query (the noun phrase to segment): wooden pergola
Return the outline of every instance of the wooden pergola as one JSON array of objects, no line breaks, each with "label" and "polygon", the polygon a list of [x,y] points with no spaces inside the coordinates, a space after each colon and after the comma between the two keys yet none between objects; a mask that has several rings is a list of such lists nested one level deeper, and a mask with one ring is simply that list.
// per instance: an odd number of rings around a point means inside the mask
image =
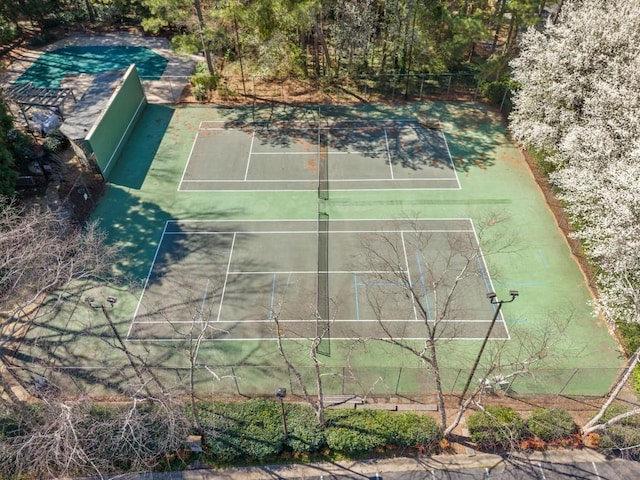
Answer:
[{"label": "wooden pergola", "polygon": [[27,113],[30,109],[35,107],[49,111],[55,114],[63,121],[64,119],[62,108],[66,99],[71,98],[75,104],[77,101],[71,88],[60,88],[36,87],[31,83],[20,83],[13,84],[4,90],[5,96],[8,101],[16,104],[19,108],[27,125],[29,124]]}]

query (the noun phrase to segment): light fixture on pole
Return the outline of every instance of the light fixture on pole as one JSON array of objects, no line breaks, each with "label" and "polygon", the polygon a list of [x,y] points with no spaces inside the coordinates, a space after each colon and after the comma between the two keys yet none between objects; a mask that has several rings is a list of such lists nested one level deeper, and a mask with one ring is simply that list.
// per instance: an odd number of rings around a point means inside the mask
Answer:
[{"label": "light fixture on pole", "polygon": [[509,293],[511,297],[510,300],[497,300],[497,294],[494,292],[488,292],[487,297],[492,305],[497,305],[491,322],[479,352],[476,358],[462,393],[460,396],[460,405],[462,403],[470,385],[487,343],[500,312],[503,304],[513,302],[518,295],[519,297],[519,292],[515,290],[511,290]]},{"label": "light fixture on pole", "polygon": [[280,401],[282,414],[283,428],[284,438],[286,441],[288,435],[285,410],[284,405],[284,399],[286,396],[286,388],[282,387],[278,387],[275,391],[275,395]]}]

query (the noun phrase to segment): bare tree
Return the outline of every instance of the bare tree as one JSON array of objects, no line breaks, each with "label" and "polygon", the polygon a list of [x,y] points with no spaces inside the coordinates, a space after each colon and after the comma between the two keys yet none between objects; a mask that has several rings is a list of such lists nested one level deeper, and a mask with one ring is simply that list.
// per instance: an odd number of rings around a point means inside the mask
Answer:
[{"label": "bare tree", "polygon": [[[0,384],[5,399],[16,405],[20,401],[12,390],[8,375],[12,370],[8,366],[13,344],[19,343],[33,325],[43,322],[53,313],[67,290],[82,291],[87,280],[98,280],[109,271],[115,247],[106,245],[104,234],[94,222],[84,226],[75,225],[59,212],[36,208],[27,209],[10,202],[3,203],[0,212],[0,321],[3,327],[0,339],[0,362],[3,367]],[[19,382],[26,388],[25,380],[16,376],[11,380]]]},{"label": "bare tree", "polygon": [[[533,336],[530,331],[523,339],[522,348],[513,355],[506,355],[506,342],[496,341],[486,354],[478,372],[479,381],[466,397],[460,398],[459,405],[452,421],[447,418],[447,408],[440,365],[440,357],[450,339],[463,334],[464,318],[476,318],[493,313],[485,299],[480,298],[485,313],[477,311],[464,299],[471,291],[486,291],[485,258],[489,255],[512,253],[517,250],[515,238],[488,232],[503,220],[499,215],[492,215],[486,221],[480,222],[473,235],[462,232],[432,232],[422,230],[417,222],[402,222],[405,227],[399,228],[400,233],[381,233],[366,238],[362,243],[365,264],[373,279],[367,291],[367,299],[383,333],[381,340],[415,356],[426,366],[433,381],[441,428],[446,437],[450,435],[462,419],[464,413],[471,405],[478,404],[479,398],[489,384],[497,382],[508,384],[511,378],[531,373],[534,366],[551,355],[552,348],[562,336],[557,330],[563,331],[566,322],[553,322]],[[390,322],[384,320],[389,317],[389,312],[402,312],[415,317],[416,322]],[[419,335],[425,339],[420,343],[405,340],[406,332],[408,337]],[[409,257],[415,257],[412,273]],[[479,247],[482,242],[485,246],[484,252]],[[481,242],[491,236],[492,241]]]},{"label": "bare tree", "polygon": [[315,412],[317,421],[320,426],[324,426],[324,412],[325,408],[324,397],[322,366],[320,361],[318,348],[324,337],[329,331],[325,328],[319,332],[315,338],[311,339],[311,344],[309,350],[310,356],[313,362],[316,393],[315,399],[307,387],[306,381],[295,364],[291,361],[284,348],[280,325],[277,313],[273,318],[274,323],[276,327],[276,334],[278,350],[281,357],[284,361],[289,371],[294,377],[303,394],[304,398],[307,403]]}]

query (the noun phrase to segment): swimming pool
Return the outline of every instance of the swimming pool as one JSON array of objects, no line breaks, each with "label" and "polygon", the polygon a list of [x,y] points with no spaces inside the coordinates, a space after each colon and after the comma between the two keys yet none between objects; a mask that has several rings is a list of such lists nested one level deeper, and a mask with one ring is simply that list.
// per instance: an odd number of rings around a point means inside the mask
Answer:
[{"label": "swimming pool", "polygon": [[62,80],[69,75],[84,73],[89,74],[96,74],[111,70],[126,69],[134,62],[140,76],[145,79],[156,80],[160,78],[166,67],[168,60],[147,47],[135,46],[69,46],[43,53],[19,78],[16,82],[23,83],[31,82],[37,87],[59,87]]}]

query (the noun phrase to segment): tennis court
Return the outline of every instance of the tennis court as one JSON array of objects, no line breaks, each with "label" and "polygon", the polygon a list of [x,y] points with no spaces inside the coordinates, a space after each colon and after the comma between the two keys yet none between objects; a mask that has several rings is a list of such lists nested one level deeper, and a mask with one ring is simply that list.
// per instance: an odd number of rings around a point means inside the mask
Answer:
[{"label": "tennis court", "polygon": [[[189,352],[196,352],[198,392],[271,395],[275,384],[295,391],[275,340],[280,337],[287,356],[306,376],[315,371],[309,348],[321,336],[322,371],[331,394],[431,394],[433,389],[422,362],[388,341],[392,337],[420,350],[431,326],[437,324],[438,346],[446,391],[460,391],[496,312],[486,296],[492,290],[503,300],[511,289],[521,292],[516,301],[502,308],[482,361],[500,352],[500,375],[517,371],[542,338],[550,340],[549,355],[535,364],[535,376],[518,375],[518,392],[605,393],[620,364],[617,347],[601,320],[592,315],[586,283],[517,148],[510,143],[500,121],[484,108],[474,105],[428,103],[400,105],[367,105],[274,109],[147,106],[117,161],[95,215],[122,251],[113,268],[132,279],[132,283],[91,287],[90,295],[104,310],[83,303],[88,293],[68,302],[50,331],[32,333],[36,347],[48,335],[59,335],[68,355],[60,356],[56,365],[109,378],[127,368],[117,349],[102,344],[114,333],[105,329],[103,316],[109,316],[122,339],[172,384],[188,377]],[[454,298],[443,313],[448,293],[457,281]]]},{"label": "tennis court", "polygon": [[239,190],[315,190],[322,168],[326,169],[326,181],[331,183],[331,190],[404,189],[428,188],[433,189],[460,189],[459,183],[444,131],[436,124],[428,124],[415,119],[395,119],[374,121],[292,122],[253,122],[245,124],[236,122],[206,121],[199,125],[179,187],[181,191]]},{"label": "tennis court", "polygon": [[[281,337],[312,338],[329,334],[332,339],[385,338],[390,335],[396,338],[419,339],[425,336],[424,320],[407,288],[418,291],[429,321],[444,320],[440,334],[441,338],[460,339],[483,338],[494,312],[485,294],[493,289],[470,219],[446,219],[413,221],[365,220],[329,220],[322,217],[319,222],[311,221],[235,221],[167,222],[128,336],[130,340],[183,340],[191,335],[195,326],[207,330],[205,338],[215,340],[254,340]],[[459,290],[464,291],[447,319],[438,317],[438,298],[446,295],[457,278]],[[494,338],[508,338],[507,326],[500,320],[492,334]],[[361,254],[363,249],[375,251],[387,263],[373,262]],[[168,264],[161,259],[172,258],[180,250],[180,263]],[[280,332],[276,331],[275,317],[279,320]],[[467,272],[460,281],[460,271]]]}]

